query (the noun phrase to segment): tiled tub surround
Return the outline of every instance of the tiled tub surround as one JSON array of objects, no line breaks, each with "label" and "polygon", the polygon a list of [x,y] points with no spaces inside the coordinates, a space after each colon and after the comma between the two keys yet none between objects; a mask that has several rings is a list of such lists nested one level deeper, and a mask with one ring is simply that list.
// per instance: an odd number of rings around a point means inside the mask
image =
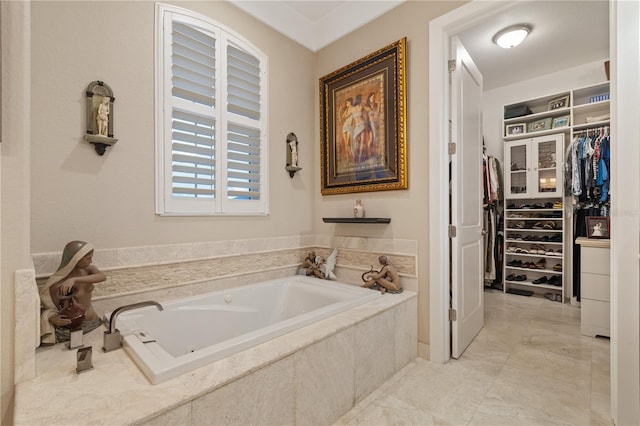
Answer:
[{"label": "tiled tub surround", "polygon": [[[274,238],[112,249],[96,249],[93,262],[107,273],[107,281],[96,286],[93,301],[98,312],[109,312],[122,305],[149,299],[163,301],[293,275],[310,249],[326,257],[335,248],[339,249],[336,271],[339,281],[358,285],[362,271],[378,266],[377,259],[380,254],[388,254],[400,272],[406,292],[391,299],[384,297],[381,302],[399,303],[411,299],[402,328],[412,334],[411,347],[416,345],[416,293],[418,285],[417,241],[312,235]],[[162,392],[154,389],[152,398],[139,394],[141,388],[147,393],[150,385],[123,351],[115,351],[111,357],[102,353],[102,327],[85,336],[85,344],[94,346],[94,370],[83,375],[100,379],[92,381],[75,374],[75,351],[68,351],[64,345],[37,349],[39,338],[39,298],[33,278],[41,282],[57,269],[61,253],[33,254],[34,270],[16,271],[15,366],[16,400],[16,419],[25,419],[24,423],[38,423],[30,411],[31,404],[41,404],[42,414],[61,419],[56,423],[66,423],[69,418],[63,411],[71,405],[66,398],[56,406],[47,402],[59,386],[74,387],[77,381],[90,384],[77,399],[84,405],[93,406],[96,392],[101,392],[103,382],[119,388],[120,379],[125,378],[126,397],[118,397],[113,401],[149,401],[152,407],[131,418],[124,416],[121,423],[126,423],[181,404],[173,400],[190,401],[228,382],[235,382],[238,368],[246,375],[276,361],[255,361],[267,350],[276,357],[298,359],[302,356],[291,351],[313,344],[308,337],[292,346],[290,338],[306,335],[301,330],[284,339],[280,338],[215,363],[209,367],[217,374],[215,380],[210,381],[206,391],[201,387],[195,390]],[[355,333],[342,328],[322,332],[325,336]],[[89,414],[79,407],[78,424]],[[164,404],[165,396],[172,398],[171,404]],[[352,320],[352,328],[364,318]],[[361,384],[356,396],[364,395]],[[330,325],[335,323],[336,319],[322,321]],[[379,343],[373,346],[377,352],[383,345]],[[379,333],[371,332],[371,339],[377,338]],[[96,424],[107,423],[97,417]],[[253,360],[249,367],[243,360]],[[280,347],[283,341],[288,343],[286,347]],[[321,348],[328,344],[316,343]],[[321,383],[323,378],[313,378]],[[237,367],[240,361],[245,367]],[[176,413],[186,409],[182,406]]]},{"label": "tiled tub surround", "polygon": [[209,424],[214,423],[237,424],[330,424],[415,358],[417,350],[417,295],[409,290],[401,294],[390,294],[215,362],[157,385],[151,385],[123,350],[106,353],[101,352],[103,327],[85,335],[85,345],[92,345],[94,370],[80,374],[75,373],[76,353],[58,345],[40,350],[36,360],[38,374],[36,378],[17,385],[15,395],[15,425],[65,424]]},{"label": "tiled tub surround", "polygon": [[[358,278],[345,280],[338,275],[338,279],[345,282],[359,283],[361,274],[372,266],[379,270],[378,257],[381,253],[390,255],[393,264],[404,279],[404,287],[417,292],[417,250],[415,242],[400,241],[395,248],[409,252],[393,251],[394,243],[371,243],[373,239],[357,238],[336,238],[337,242],[348,243],[354,240],[367,240],[370,245],[360,244],[364,248],[352,248],[339,246],[269,247],[268,251],[256,250],[264,247],[261,240],[242,244],[238,242],[210,243],[217,248],[198,251],[199,255],[209,254],[209,257],[186,258],[182,255],[175,255],[182,248],[190,254],[194,251],[182,246],[136,248],[105,250],[96,250],[92,261],[108,275],[105,283],[96,285],[93,295],[94,301],[178,287],[183,287],[205,281],[220,280],[231,277],[250,277],[242,282],[233,281],[226,287],[260,281],[261,273],[273,278],[294,274],[310,249],[327,259],[334,247],[338,248],[336,273]],[[61,256],[60,252],[33,255],[37,278],[42,282],[57,269]],[[255,249],[240,254],[236,252],[238,246]],[[221,252],[219,245],[230,247],[226,252]]]},{"label": "tiled tub surround", "polygon": [[[334,247],[339,249],[336,270],[339,282],[359,284],[361,273],[378,264],[379,254],[388,254],[401,274],[405,289],[417,292],[417,242],[413,240],[397,240],[373,238],[310,235],[273,238],[196,243],[165,246],[131,247],[112,249],[96,249],[93,262],[108,275],[106,282],[96,285],[93,296],[94,306],[99,313],[110,312],[122,305],[147,300],[165,301],[293,275],[309,251],[314,250],[320,255],[328,257]],[[39,337],[39,298],[32,270],[16,271],[16,295],[15,383],[36,378],[35,360]],[[58,267],[62,253],[41,253],[33,255],[35,276],[41,284]]]},{"label": "tiled tub surround", "polygon": [[124,348],[154,385],[235,353],[381,297],[381,293],[356,286],[304,276],[292,276],[176,300],[162,304],[162,311],[154,305],[120,313],[114,326],[123,334]]}]

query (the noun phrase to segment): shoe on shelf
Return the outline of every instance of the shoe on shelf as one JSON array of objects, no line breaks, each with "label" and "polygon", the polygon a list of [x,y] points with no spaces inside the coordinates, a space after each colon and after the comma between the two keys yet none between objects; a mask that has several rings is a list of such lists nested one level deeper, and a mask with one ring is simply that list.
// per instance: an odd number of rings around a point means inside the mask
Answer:
[{"label": "shoe on shelf", "polygon": [[562,286],[562,277],[559,275],[554,275],[548,280],[548,284],[560,287]]},{"label": "shoe on shelf", "polygon": [[560,302],[562,302],[562,295],[560,294],[556,294],[555,297],[555,301]]},{"label": "shoe on shelf", "polygon": [[522,261],[518,259],[516,259],[507,263],[507,266],[514,267],[521,267],[522,265]]},{"label": "shoe on shelf", "polygon": [[515,281],[515,277],[517,277],[513,274],[509,274],[511,275],[506,276],[505,280],[508,281]]},{"label": "shoe on shelf", "polygon": [[525,275],[518,275],[514,277],[514,281],[525,281],[527,280],[527,276]]},{"label": "shoe on shelf", "polygon": [[546,267],[546,259],[542,258],[537,262],[535,264],[535,268],[538,269],[545,269]]},{"label": "shoe on shelf", "polygon": [[553,269],[554,271],[561,272],[562,270],[562,264],[559,264],[559,263],[555,265],[554,264]]},{"label": "shoe on shelf", "polygon": [[[561,297],[560,295],[555,294],[548,292],[549,293],[545,293],[544,296],[546,298],[549,300],[554,301],[561,301]],[[559,295],[560,299],[556,299],[557,295],[558,297]]]},{"label": "shoe on shelf", "polygon": [[538,245],[537,248],[538,249],[537,254],[544,255],[547,253],[546,249],[544,245]]},{"label": "shoe on shelf", "polygon": [[543,276],[539,278],[532,281],[532,284],[544,284],[548,281],[546,276]]}]

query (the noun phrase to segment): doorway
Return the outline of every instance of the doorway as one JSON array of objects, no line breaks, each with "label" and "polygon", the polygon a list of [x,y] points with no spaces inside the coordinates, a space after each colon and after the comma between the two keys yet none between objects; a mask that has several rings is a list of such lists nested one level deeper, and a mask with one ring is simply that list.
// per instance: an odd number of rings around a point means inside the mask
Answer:
[{"label": "doorway", "polygon": [[[448,285],[450,277],[448,262],[448,190],[447,115],[449,108],[446,65],[450,37],[497,13],[514,3],[471,2],[431,22],[429,32],[429,63],[430,159],[430,205],[434,206],[430,213],[430,360],[442,364],[450,359],[450,341],[448,315],[449,298]],[[626,207],[636,212],[639,204],[640,182],[636,165],[632,183],[634,194],[631,200],[614,199],[622,215],[612,217],[612,228],[617,223],[633,229],[635,245],[625,236],[612,243],[612,282],[619,282],[612,293],[612,368],[611,373],[612,417],[621,423],[625,419],[639,419],[638,404],[639,397],[637,364],[638,360],[637,348],[639,323],[637,311],[633,311],[629,303],[639,303],[638,290],[615,279],[623,276],[625,282],[638,283],[637,260],[638,256],[637,237],[640,225],[637,214],[623,212]],[[637,4],[611,2],[611,20],[612,104],[612,132],[620,141],[624,136],[638,141],[640,131],[631,119],[632,113],[638,115],[639,108],[633,94],[638,92],[638,23],[640,19]],[[616,148],[617,153],[612,151],[612,159],[618,159],[619,163],[631,166],[630,162],[640,158],[639,147],[633,146]],[[619,348],[626,356],[619,355],[618,341],[624,341],[625,336],[633,341],[635,349],[629,353],[627,348]],[[619,185],[614,181],[622,182],[623,172],[619,169],[612,174],[612,184],[614,188]],[[632,373],[630,378],[618,372],[623,368]],[[625,401],[624,407],[618,405],[619,394]],[[625,193],[629,193],[627,176],[624,188]],[[624,92],[616,89],[623,84],[627,87]],[[626,267],[623,260],[617,256],[622,256],[629,262]]]}]

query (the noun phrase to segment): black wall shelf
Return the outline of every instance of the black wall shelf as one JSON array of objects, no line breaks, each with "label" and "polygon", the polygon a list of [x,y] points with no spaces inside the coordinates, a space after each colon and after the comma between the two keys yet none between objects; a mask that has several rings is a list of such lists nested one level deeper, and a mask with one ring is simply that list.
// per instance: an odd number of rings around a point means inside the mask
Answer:
[{"label": "black wall shelf", "polygon": [[323,218],[323,222],[328,223],[356,223],[369,224],[373,223],[380,224],[387,224],[391,222],[391,218]]}]

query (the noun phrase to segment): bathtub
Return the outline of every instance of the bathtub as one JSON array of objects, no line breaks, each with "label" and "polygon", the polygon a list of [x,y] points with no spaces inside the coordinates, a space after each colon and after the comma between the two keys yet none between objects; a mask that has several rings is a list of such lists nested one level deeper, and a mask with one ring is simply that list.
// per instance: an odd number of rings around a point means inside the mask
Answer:
[{"label": "bathtub", "polygon": [[121,313],[117,318],[116,326],[123,336],[123,347],[152,384],[157,384],[253,346],[380,297],[380,292],[351,285],[302,276],[293,276],[162,303],[164,310],[160,311],[155,307],[146,307]]}]

